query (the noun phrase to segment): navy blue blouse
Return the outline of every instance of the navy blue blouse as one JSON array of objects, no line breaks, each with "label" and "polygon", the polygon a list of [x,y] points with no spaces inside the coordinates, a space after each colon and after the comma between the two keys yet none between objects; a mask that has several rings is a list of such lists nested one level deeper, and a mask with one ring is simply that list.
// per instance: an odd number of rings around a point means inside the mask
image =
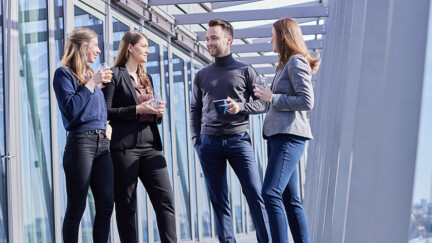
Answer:
[{"label": "navy blue blouse", "polygon": [[60,67],[55,71],[53,84],[60,111],[61,111],[63,123],[66,130],[73,133],[88,131],[99,129],[106,129],[107,117],[107,110],[104,96],[99,87],[95,87],[94,94],[86,87],[78,84],[78,80],[66,67]]}]

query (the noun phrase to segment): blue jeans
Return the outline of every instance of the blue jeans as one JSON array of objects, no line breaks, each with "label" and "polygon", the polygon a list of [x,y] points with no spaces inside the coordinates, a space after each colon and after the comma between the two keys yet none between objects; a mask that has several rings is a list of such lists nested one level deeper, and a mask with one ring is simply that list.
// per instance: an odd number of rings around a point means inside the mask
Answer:
[{"label": "blue jeans", "polygon": [[89,187],[91,188],[94,198],[96,212],[93,227],[93,242],[97,243],[108,242],[110,227],[110,221],[114,205],[114,181],[113,166],[110,155],[109,148],[110,141],[102,134],[94,134],[87,132],[82,133],[68,134],[63,160],[66,183],[67,201],[67,206],[63,224],[63,239],[64,243],[74,243],[78,242],[78,233],[80,221],[86,207],[86,203]]},{"label": "blue jeans", "polygon": [[309,235],[306,217],[298,193],[298,180],[297,165],[304,151],[306,142],[305,138],[286,134],[280,134],[269,137],[268,141],[268,164],[263,185],[262,194],[268,214],[271,234],[273,243],[288,243],[288,223],[295,243],[311,243]]},{"label": "blue jeans", "polygon": [[268,221],[262,197],[260,193],[262,186],[258,172],[258,169],[249,135],[245,132],[236,134],[218,136],[208,135],[201,135],[195,146],[197,152],[204,172],[206,183],[210,198],[215,214],[216,228],[219,238],[219,242],[228,243],[236,242],[234,237],[232,217],[228,199],[227,168],[227,159],[236,174],[240,182],[244,194],[248,203],[256,231],[258,242],[269,242],[268,227]]}]

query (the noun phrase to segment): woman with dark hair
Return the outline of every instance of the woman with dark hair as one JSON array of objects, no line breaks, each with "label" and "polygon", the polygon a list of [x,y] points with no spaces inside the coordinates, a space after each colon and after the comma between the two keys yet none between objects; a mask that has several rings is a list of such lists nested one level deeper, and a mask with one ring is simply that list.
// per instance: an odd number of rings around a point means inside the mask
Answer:
[{"label": "woman with dark hair", "polygon": [[261,85],[256,84],[255,95],[269,104],[263,127],[263,135],[268,141],[268,164],[262,190],[262,194],[268,214],[271,233],[273,242],[284,243],[288,242],[288,220],[294,242],[311,243],[306,218],[298,192],[298,182],[297,165],[301,158],[305,148],[306,140],[313,139],[306,111],[311,110],[314,104],[314,96],[311,80],[312,74],[318,70],[320,57],[313,58],[310,56],[299,25],[292,19],[286,18],[277,20],[273,25],[271,41],[273,45],[273,51],[278,54],[279,59],[271,89],[267,89]]},{"label": "woman with dark hair", "polygon": [[165,111],[165,102],[163,101],[156,105],[152,105],[154,91],[151,76],[145,73],[142,64],[147,62],[147,58],[149,53],[147,37],[139,31],[129,30],[123,37],[120,43],[118,55],[115,62],[112,81],[103,90],[108,111],[108,118],[113,129],[111,145],[111,154],[114,166],[115,184],[115,199],[116,215],[119,234],[122,242],[137,242],[137,236],[135,220],[136,206],[136,190],[139,177],[149,196],[156,214],[161,243],[176,242],[176,228],[172,186],[171,187],[166,161],[163,155],[161,138],[157,127]]},{"label": "woman with dark hair", "polygon": [[114,183],[113,168],[109,150],[109,140],[106,133],[107,123],[107,111],[100,85],[110,81],[111,73],[109,67],[101,69],[95,74],[87,63],[93,63],[99,53],[97,33],[87,28],[76,28],[69,35],[65,43],[64,54],[59,67],[55,72],[53,84],[64,126],[68,133],[63,159],[63,163],[66,180],[67,206],[63,224],[63,239],[64,243],[78,242],[79,225],[86,206],[86,201],[89,187],[91,188],[95,201],[96,213],[93,228],[93,242],[107,243],[109,234],[111,216],[114,204],[114,194],[113,189]]}]

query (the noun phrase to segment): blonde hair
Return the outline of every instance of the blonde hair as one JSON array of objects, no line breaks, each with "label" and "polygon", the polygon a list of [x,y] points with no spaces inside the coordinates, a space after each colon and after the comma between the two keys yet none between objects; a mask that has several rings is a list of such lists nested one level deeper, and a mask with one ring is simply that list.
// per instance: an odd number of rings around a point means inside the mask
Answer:
[{"label": "blonde hair", "polygon": [[[128,50],[129,44],[133,46],[135,45],[142,39],[148,40],[148,38],[142,33],[138,31],[134,30],[128,30],[124,35],[119,45],[118,54],[115,60],[115,62],[114,66],[118,67],[120,66],[124,66],[129,58],[129,52]],[[139,80],[144,87],[147,93],[149,94],[153,94],[153,89],[152,89],[150,81],[144,70],[143,66],[139,63],[137,66],[137,75]]]},{"label": "blonde hair", "polygon": [[84,75],[89,75],[91,78],[94,74],[93,70],[90,68],[87,62],[87,54],[86,52],[89,44],[92,39],[97,38],[97,34],[93,30],[86,28],[75,28],[67,37],[64,49],[64,54],[60,62],[60,66],[65,67],[74,74],[77,78],[80,85],[84,85],[87,81]]},{"label": "blonde hair", "polygon": [[290,18],[283,18],[276,21],[273,25],[276,35],[276,41],[277,49],[279,54],[279,58],[278,65],[276,69],[277,71],[281,69],[285,63],[286,64],[293,55],[300,54],[304,56],[308,61],[313,73],[317,73],[320,63],[320,56],[318,52],[317,57],[313,58],[310,55],[303,37],[300,27],[296,21]]}]

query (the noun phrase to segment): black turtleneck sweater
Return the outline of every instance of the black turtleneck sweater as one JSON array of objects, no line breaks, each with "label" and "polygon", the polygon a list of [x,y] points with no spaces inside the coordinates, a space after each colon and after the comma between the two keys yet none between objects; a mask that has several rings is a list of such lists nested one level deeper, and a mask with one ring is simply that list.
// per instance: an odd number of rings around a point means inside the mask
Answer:
[{"label": "black turtleneck sweater", "polygon": [[[248,115],[263,113],[265,110],[266,103],[253,95],[253,83],[257,83],[259,77],[257,73],[251,66],[235,60],[231,54],[224,57],[216,58],[214,63],[201,70],[197,73],[193,84],[190,113],[191,123],[191,133],[194,144],[200,134],[215,135],[223,135],[239,133],[247,131],[248,121]],[[229,114],[223,115],[219,115],[216,111],[213,105],[213,100],[225,99],[229,97],[239,103],[240,109],[239,113],[233,115]],[[252,96],[253,101],[249,100]]]}]

